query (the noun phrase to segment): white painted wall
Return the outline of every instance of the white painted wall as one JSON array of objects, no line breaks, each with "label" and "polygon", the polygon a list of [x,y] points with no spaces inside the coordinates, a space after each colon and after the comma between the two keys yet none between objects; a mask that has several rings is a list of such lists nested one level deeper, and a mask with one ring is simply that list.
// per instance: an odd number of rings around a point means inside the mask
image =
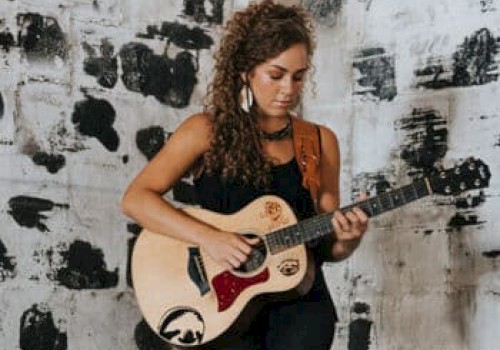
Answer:
[{"label": "white painted wall", "polygon": [[[172,131],[186,116],[198,110],[210,75],[214,45],[198,49],[184,49],[174,42],[167,46],[165,37],[144,38],[147,26],[177,23],[186,31],[198,27],[216,43],[221,27],[213,23],[210,1],[205,1],[206,17],[181,15],[189,1],[171,0],[3,1],[0,6],[0,118],[0,344],[2,349],[161,349],[144,329],[127,277],[128,254],[136,227],[119,213],[118,202],[127,183],[148,160],[136,145],[137,132],[155,126],[161,135]],[[313,81],[303,100],[305,118],[330,126],[339,136],[342,153],[342,204],[349,204],[359,190],[380,186],[382,179],[393,188],[410,183],[426,163],[454,166],[459,159],[470,156],[479,157],[491,167],[491,184],[482,194],[470,191],[468,208],[461,208],[446,198],[430,197],[375,218],[359,250],[348,261],[324,267],[341,319],[333,349],[402,350],[406,349],[473,350],[497,350],[496,333],[500,319],[498,268],[500,245],[495,218],[499,205],[500,128],[496,47],[500,6],[498,0],[422,1],[360,0],[302,0],[317,20],[318,44]],[[151,54],[167,65],[185,51],[201,66],[187,107],[178,108],[145,90],[133,92],[121,76],[131,72],[122,63],[131,57],[118,55],[125,48],[128,53],[150,51],[144,62],[151,63]],[[43,15],[45,30],[55,20],[64,35],[58,57],[52,44],[44,51],[39,35],[34,49],[17,38],[25,14]],[[102,108],[109,108],[107,124],[90,123],[90,132],[73,122],[75,111],[84,111],[83,116],[98,116]],[[85,72],[88,67],[108,72],[105,78],[116,83],[105,88],[96,77]],[[411,150],[430,159],[410,165],[402,151]],[[466,63],[470,81],[463,80],[464,73],[453,67],[454,58]],[[15,43],[8,51],[1,48],[6,32],[12,32]],[[117,69],[112,69],[112,60],[103,61],[101,46],[116,57]],[[442,69],[435,81],[417,71]],[[231,13],[233,2],[224,2],[224,20]],[[175,199],[186,200],[188,193],[181,188]],[[159,135],[148,134],[149,146],[153,147]],[[109,132],[99,140],[96,129]],[[89,115],[86,108],[100,107]],[[145,65],[158,73],[157,66]],[[170,77],[178,85],[180,77]],[[465,196],[454,198],[461,204]],[[164,86],[162,93],[173,92]]]}]

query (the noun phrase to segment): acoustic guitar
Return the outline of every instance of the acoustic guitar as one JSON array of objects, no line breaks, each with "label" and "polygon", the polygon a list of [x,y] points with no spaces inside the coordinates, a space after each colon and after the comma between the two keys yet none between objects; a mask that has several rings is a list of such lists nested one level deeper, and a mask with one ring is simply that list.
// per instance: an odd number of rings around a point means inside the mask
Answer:
[{"label": "acoustic guitar", "polygon": [[[250,203],[235,214],[225,215],[198,208],[183,209],[190,215],[222,230],[233,232],[250,237],[260,236],[260,242],[255,246],[246,263],[236,270],[226,270],[214,262],[201,248],[166,236],[143,229],[135,244],[132,255],[132,280],[139,307],[145,319],[154,332],[171,345],[183,348],[195,348],[213,344],[224,339],[238,334],[239,326],[252,316],[254,301],[266,300],[293,292],[303,294],[308,291],[314,278],[314,266],[308,257],[306,243],[330,234],[334,230],[331,223],[332,213],[326,213],[298,222],[292,210],[286,202],[277,196],[263,196]],[[488,166],[480,160],[468,159],[456,167],[441,171],[429,177],[421,178],[406,186],[389,191],[340,209],[344,212],[356,206],[364,210],[370,218],[432,194],[455,195],[468,190],[483,188],[489,185],[490,174]]]}]

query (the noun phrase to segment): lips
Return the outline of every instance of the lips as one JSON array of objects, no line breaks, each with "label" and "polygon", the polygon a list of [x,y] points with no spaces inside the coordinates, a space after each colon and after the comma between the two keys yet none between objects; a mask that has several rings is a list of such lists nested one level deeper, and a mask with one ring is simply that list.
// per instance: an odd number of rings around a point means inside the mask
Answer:
[{"label": "lips", "polygon": [[291,101],[275,101],[275,104],[279,106],[280,107],[288,107],[291,103]]}]

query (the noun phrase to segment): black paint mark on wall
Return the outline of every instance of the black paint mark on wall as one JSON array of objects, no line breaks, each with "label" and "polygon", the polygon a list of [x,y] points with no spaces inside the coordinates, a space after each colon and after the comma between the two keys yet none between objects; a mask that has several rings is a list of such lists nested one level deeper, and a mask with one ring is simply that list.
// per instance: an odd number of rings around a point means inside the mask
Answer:
[{"label": "black paint mark on wall", "polygon": [[482,255],[488,258],[490,258],[494,259],[500,257],[500,250],[489,250],[491,251],[486,251],[482,253]]},{"label": "black paint mark on wall", "polygon": [[7,255],[8,253],[7,249],[2,241],[0,239],[0,282],[4,281],[8,278],[13,278],[17,275],[15,257]]},{"label": "black paint mark on wall", "polygon": [[471,211],[466,211],[464,212],[458,212],[452,217],[448,223],[449,227],[458,231],[461,231],[462,228],[466,226],[476,226],[485,223],[485,221],[480,221],[478,215]]},{"label": "black paint mark on wall", "polygon": [[494,145],[495,147],[499,147],[500,145],[500,134],[498,135],[496,135],[496,139],[497,139],[496,143]]},{"label": "black paint mark on wall", "polygon": [[484,193],[484,191],[480,191],[477,195],[474,195],[470,193],[468,193],[463,197],[461,197],[455,198],[454,203],[457,209],[470,209],[475,208],[481,205],[486,201],[486,197]]},{"label": "black paint mark on wall", "polygon": [[368,304],[362,303],[355,303],[351,310],[352,320],[349,325],[349,329],[348,350],[368,350],[370,346],[370,335],[372,324],[373,323],[370,319],[370,308]]},{"label": "black paint mark on wall", "polygon": [[495,12],[497,9],[494,3],[496,1],[494,0],[479,0],[479,3],[481,7],[481,12],[486,13],[491,12]]},{"label": "black paint mark on wall", "polygon": [[117,151],[119,144],[119,137],[117,131],[111,126],[115,123],[116,113],[114,107],[107,101],[103,99],[98,99],[86,94],[87,99],[76,103],[74,111],[72,115],[72,122],[75,124],[76,128],[81,134],[97,138],[109,151]]},{"label": "black paint mark on wall", "polygon": [[435,163],[444,157],[448,149],[447,143],[448,139],[448,133],[446,119],[435,109],[415,108],[410,116],[405,117],[398,121],[396,127],[406,132],[404,144],[403,143],[400,156],[410,167],[409,175],[412,176],[424,174],[429,175],[435,171]]},{"label": "black paint mark on wall", "polygon": [[10,208],[8,212],[20,226],[31,228],[36,227],[39,231],[44,232],[50,231],[43,221],[48,217],[40,212],[50,211],[57,207],[66,209],[70,208],[68,204],[60,204],[46,199],[27,196],[17,196],[11,198],[8,203]]},{"label": "black paint mark on wall", "polygon": [[387,54],[383,48],[369,48],[361,51],[355,58],[352,66],[359,72],[354,89],[353,94],[383,100],[391,101],[397,94],[397,89],[395,83],[395,70],[394,57]]},{"label": "black paint mark on wall", "polygon": [[450,59],[435,57],[428,58],[424,67],[414,71],[416,78],[416,86],[432,89],[438,89],[450,87],[462,87],[486,84],[498,80],[498,70],[497,55],[499,51],[500,39],[493,36],[488,28],[482,28],[469,37],[465,37],[464,41]]},{"label": "black paint mark on wall", "polygon": [[173,350],[172,347],[151,330],[150,326],[143,320],[139,322],[135,328],[134,337],[138,350]]},{"label": "black paint mark on wall", "polygon": [[375,196],[391,190],[393,186],[392,186],[387,178],[386,174],[379,172],[375,172],[373,173],[362,173],[357,175],[353,178],[352,185],[352,193],[351,200],[354,201],[358,200],[361,193],[365,193],[369,196]]},{"label": "black paint mark on wall", "polygon": [[332,25],[336,24],[336,16],[340,13],[342,6],[343,0],[303,0],[303,6],[309,11],[316,21],[323,24]]},{"label": "black paint mark on wall", "polygon": [[95,50],[92,46],[84,42],[82,45],[87,55],[83,63],[85,72],[90,75],[98,78],[97,80],[100,85],[107,88],[112,88],[116,85],[118,78],[118,69],[117,56],[114,52],[114,46],[107,39],[103,39],[100,46],[101,57],[97,57]]},{"label": "black paint mark on wall", "polygon": [[196,73],[197,67],[194,56],[188,51],[180,52],[173,60],[164,55],[160,56],[153,53],[153,51],[143,44],[132,43],[126,45],[121,49],[120,54],[123,72],[122,79],[126,88],[135,92],[141,93],[145,96],[153,96],[160,102],[175,108],[183,108],[189,105],[191,96],[197,83]]},{"label": "black paint mark on wall", "polygon": [[126,279],[128,287],[133,287],[133,283],[131,273],[131,260],[133,249],[135,245],[137,239],[142,229],[143,228],[139,225],[135,223],[129,223],[127,226],[127,230],[128,232],[133,234],[133,237],[128,240],[127,263]]},{"label": "black paint mark on wall", "polygon": [[166,40],[168,45],[173,44],[182,49],[187,50],[196,50],[209,49],[214,43],[213,39],[208,35],[207,36],[206,31],[199,27],[190,28],[183,24],[176,22],[163,22],[160,28],[158,26],[154,25],[147,26],[147,33],[145,34],[138,33],[137,37],[141,38]]},{"label": "black paint mark on wall", "polygon": [[1,49],[7,53],[9,53],[11,48],[11,47],[15,45],[15,41],[14,36],[8,28],[7,28],[0,32],[0,45]]},{"label": "black paint mark on wall", "polygon": [[55,325],[52,313],[46,305],[42,305],[34,304],[32,307],[24,312],[21,317],[20,336],[20,348],[23,350],[67,350],[67,336],[65,332],[61,332]]},{"label": "black paint mark on wall", "polygon": [[52,17],[48,17],[35,13],[21,13],[17,15],[17,23],[20,28],[18,35],[18,45],[23,48],[27,59],[34,62],[39,61],[53,61],[57,57],[64,61],[68,58],[69,44],[67,43],[66,36],[61,29],[56,19]]},{"label": "black paint mark on wall", "polygon": [[[176,108],[183,108],[188,105],[195,86],[198,81],[196,77],[199,68],[198,51],[204,49],[208,49],[214,44],[213,40],[202,28],[196,27],[192,29],[185,25],[175,22],[163,22],[160,27],[154,25],[148,26],[145,34],[141,33],[136,35],[141,38],[166,40],[167,46],[163,55],[155,55],[151,49],[144,44],[130,43],[122,47],[120,54],[123,72],[122,79],[127,89],[141,93],[146,96],[153,96],[160,102]],[[174,58],[169,57],[167,52],[169,44],[173,44],[185,51],[178,52]],[[195,55],[188,50],[197,51]]]},{"label": "black paint mark on wall", "polygon": [[101,250],[93,247],[89,243],[79,240],[77,240],[70,244],[69,250],[60,252],[65,266],[56,270],[52,277],[61,284],[70,289],[80,290],[85,289],[101,289],[115,287],[118,283],[118,267],[112,272],[106,270],[106,265],[103,254]]},{"label": "black paint mark on wall", "polygon": [[3,97],[0,91],[0,119],[2,119],[4,115],[4,111],[5,109],[4,104]]},{"label": "black paint mark on wall", "polygon": [[198,23],[206,22],[219,25],[223,23],[223,8],[224,0],[184,0],[184,7],[183,14],[187,17],[193,20]]},{"label": "black paint mark on wall", "polygon": [[151,126],[151,127],[144,129],[139,130],[136,135],[136,144],[141,153],[146,156],[147,160],[151,160],[163,146],[165,142],[166,134],[164,129],[160,126]]},{"label": "black paint mark on wall", "polygon": [[64,167],[66,163],[66,159],[63,155],[57,154],[49,154],[46,152],[38,152],[32,157],[34,164],[46,167],[48,172],[53,174],[57,173],[60,169]]}]

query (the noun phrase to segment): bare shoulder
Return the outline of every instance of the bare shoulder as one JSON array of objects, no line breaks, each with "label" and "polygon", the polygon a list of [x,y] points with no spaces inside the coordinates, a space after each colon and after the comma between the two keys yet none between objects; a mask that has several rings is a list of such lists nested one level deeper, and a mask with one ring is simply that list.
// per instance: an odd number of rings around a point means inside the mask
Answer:
[{"label": "bare shoulder", "polygon": [[334,131],[327,127],[323,125],[318,125],[318,126],[320,130],[321,144],[323,152],[331,152],[338,153],[339,151],[338,139]]},{"label": "bare shoulder", "polygon": [[183,141],[188,143],[197,145],[200,148],[207,150],[209,149],[213,133],[212,128],[212,124],[211,120],[210,115],[203,113],[197,113],[186,118],[180,125],[170,138],[175,142],[176,139],[183,139]]}]

